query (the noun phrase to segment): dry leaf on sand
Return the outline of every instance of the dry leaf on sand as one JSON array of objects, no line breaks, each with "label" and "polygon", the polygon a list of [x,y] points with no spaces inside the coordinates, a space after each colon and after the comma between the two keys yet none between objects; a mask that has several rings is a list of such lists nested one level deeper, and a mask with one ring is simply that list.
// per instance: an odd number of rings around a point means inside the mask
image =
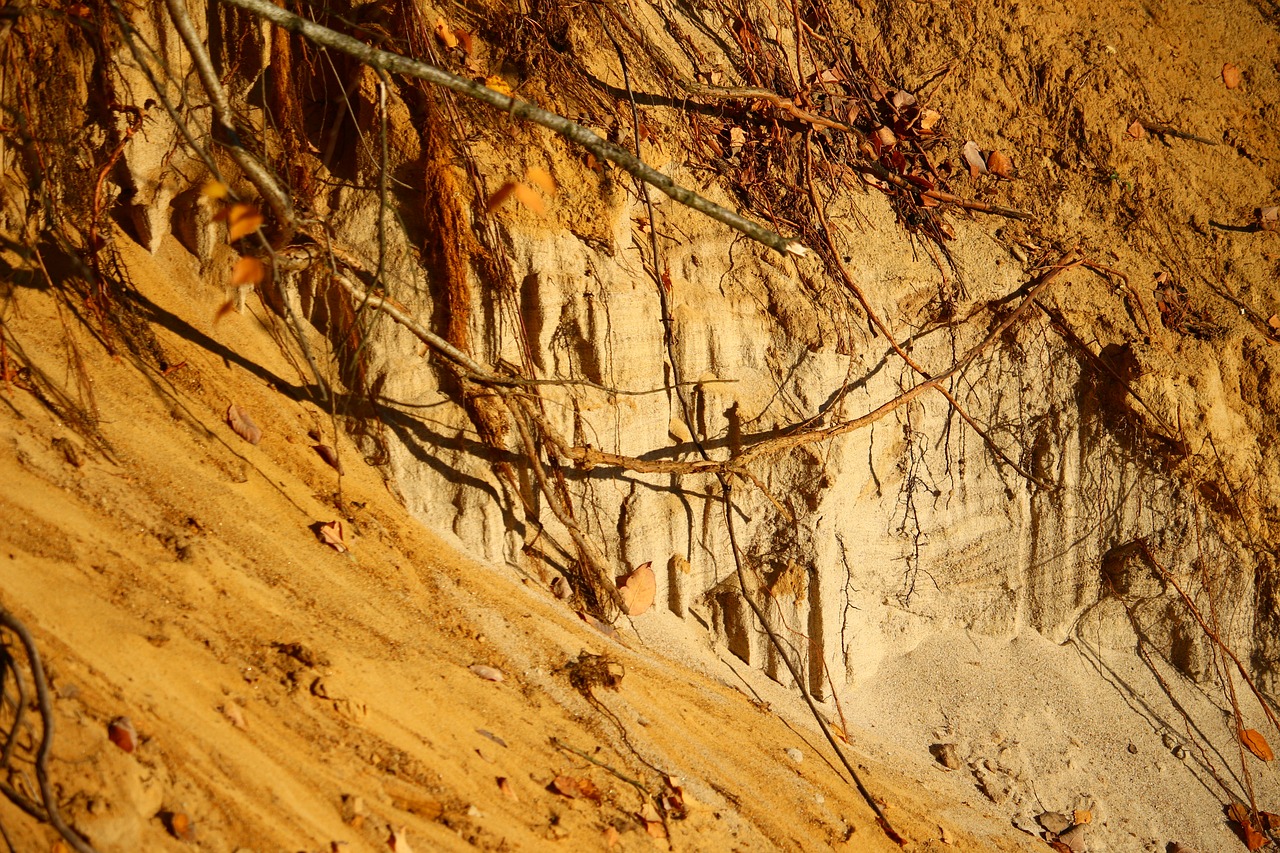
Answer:
[{"label": "dry leaf on sand", "polygon": [[341,520],[337,520],[327,523],[318,523],[313,526],[320,541],[341,553],[349,552],[349,547],[345,541],[345,533]]},{"label": "dry leaf on sand", "polygon": [[504,796],[513,801],[518,802],[519,798],[507,777],[497,777],[497,783],[500,790]]},{"label": "dry leaf on sand", "polygon": [[970,140],[965,143],[961,150],[961,157],[969,168],[970,176],[975,178],[980,174],[987,173],[987,166],[976,143]]},{"label": "dry leaf on sand", "polygon": [[1008,157],[998,150],[994,150],[987,156],[987,167],[990,172],[998,176],[1009,180],[1013,180],[1013,167],[1011,162]]},{"label": "dry leaf on sand", "polygon": [[618,584],[626,614],[630,616],[636,616],[645,612],[653,605],[656,591],[656,578],[651,568],[651,562],[646,562],[624,577]]},{"label": "dry leaf on sand", "polygon": [[136,748],[138,741],[137,733],[128,717],[120,716],[112,720],[108,727],[108,736],[111,742],[127,753],[132,753]]},{"label": "dry leaf on sand", "polygon": [[1258,731],[1251,729],[1245,729],[1240,732],[1240,739],[1245,748],[1263,761],[1272,761],[1276,758],[1264,736]]},{"label": "dry leaf on sand", "polygon": [[435,25],[435,34],[438,40],[448,48],[453,48],[458,46],[459,40],[443,18],[437,18]]},{"label": "dry leaf on sand", "polygon": [[499,669],[481,664],[476,664],[469,667],[470,671],[474,674],[483,679],[495,682],[504,682],[505,676]]},{"label": "dry leaf on sand", "polygon": [[251,418],[246,410],[236,404],[230,404],[226,413],[226,422],[239,436],[252,445],[258,445],[262,438],[262,431]]}]

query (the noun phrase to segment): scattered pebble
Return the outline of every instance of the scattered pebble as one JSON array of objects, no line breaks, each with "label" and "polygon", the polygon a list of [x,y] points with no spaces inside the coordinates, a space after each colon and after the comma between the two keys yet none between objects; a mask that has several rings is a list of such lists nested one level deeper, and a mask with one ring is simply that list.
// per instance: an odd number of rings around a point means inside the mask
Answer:
[{"label": "scattered pebble", "polygon": [[479,664],[469,666],[469,668],[474,674],[483,679],[495,682],[503,682],[505,677],[501,671],[493,667]]},{"label": "scattered pebble", "polygon": [[799,748],[791,747],[784,751],[791,760],[798,764],[803,762],[804,756]]}]

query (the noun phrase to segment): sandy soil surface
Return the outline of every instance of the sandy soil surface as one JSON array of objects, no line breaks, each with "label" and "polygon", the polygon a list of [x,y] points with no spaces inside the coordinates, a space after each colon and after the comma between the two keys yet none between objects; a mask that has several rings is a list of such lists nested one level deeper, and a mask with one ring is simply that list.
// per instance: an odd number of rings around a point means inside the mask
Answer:
[{"label": "sandy soil surface", "polygon": [[[746,667],[689,621],[653,611],[608,633],[570,613],[537,579],[473,560],[453,537],[415,524],[379,470],[321,408],[296,400],[306,367],[282,355],[280,322],[252,299],[249,313],[213,321],[219,301],[187,251],[167,237],[152,256],[118,228],[113,239],[163,354],[160,364],[92,335],[75,302],[47,288],[31,258],[10,251],[0,289],[5,348],[0,406],[0,602],[34,632],[55,698],[56,737],[49,767],[66,818],[100,850],[321,851],[397,850],[894,850],[794,694]],[[1152,318],[1143,363],[1168,369],[1170,394],[1221,361],[1236,382],[1217,414],[1197,426],[1271,449],[1279,394],[1269,381],[1280,254],[1274,235],[1253,229],[1253,209],[1276,201],[1280,45],[1274,4],[1121,3],[1029,4],[867,10],[863,30],[899,35],[872,48],[911,88],[952,66],[930,89],[957,137],[1011,153],[1019,180],[959,185],[973,194],[1037,212],[1039,227],[988,223],[1010,254],[1080,244],[1130,272]],[[1247,766],[1263,807],[1280,805],[1275,772],[1239,751],[1221,697],[1131,653],[1136,641],[1085,625],[1063,646],[1031,633],[1004,640],[954,630],[895,659],[823,712],[847,725],[849,755],[912,851],[1045,851],[1043,815],[1061,812],[1097,834],[1077,851],[1244,850],[1223,811]],[[1190,298],[1227,336],[1198,336],[1194,311],[1162,324],[1147,282],[1173,265],[1198,272]],[[59,850],[54,832],[0,798],[0,821],[15,851]],[[1114,316],[1118,293],[1097,282],[1063,308],[1071,318]],[[35,727],[22,731],[12,785],[30,794]],[[242,407],[263,431],[251,445],[226,424],[230,405]],[[123,715],[138,734],[129,753],[107,738],[112,722]],[[341,520],[347,553],[326,545],[320,526]],[[341,479],[314,447],[333,446],[346,474]],[[1242,74],[1233,88],[1223,81],[1228,62]],[[1241,393],[1239,373],[1264,377]],[[1099,321],[1097,341],[1120,333]],[[1253,476],[1228,458],[1231,476]]]}]

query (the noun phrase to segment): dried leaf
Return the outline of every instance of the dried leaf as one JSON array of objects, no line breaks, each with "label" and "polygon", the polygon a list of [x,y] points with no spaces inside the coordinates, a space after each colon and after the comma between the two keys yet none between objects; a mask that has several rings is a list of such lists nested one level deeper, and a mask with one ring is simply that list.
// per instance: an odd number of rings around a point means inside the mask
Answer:
[{"label": "dried leaf", "polygon": [[505,676],[499,669],[481,664],[470,665],[469,668],[474,674],[483,679],[495,682],[504,682]]},{"label": "dried leaf", "polygon": [[1241,742],[1250,752],[1263,761],[1272,761],[1276,758],[1264,736],[1258,731],[1251,729],[1245,729],[1240,732]]},{"label": "dried leaf", "polygon": [[1227,814],[1230,819],[1240,825],[1249,825],[1252,821],[1251,814],[1248,806],[1238,802],[1234,802],[1227,807]]},{"label": "dried leaf", "polygon": [[570,799],[576,799],[579,795],[579,791],[578,780],[571,776],[559,775],[551,782],[550,787],[552,791]]},{"label": "dried leaf", "polygon": [[202,186],[200,191],[202,195],[208,198],[218,200],[226,198],[229,192],[229,188],[222,182],[215,180],[210,180]]},{"label": "dried leaf", "polygon": [[222,712],[235,727],[242,730],[247,730],[247,723],[243,714],[239,706],[233,702],[227,701],[222,708]]},{"label": "dried leaf", "polygon": [[236,404],[230,404],[226,413],[226,422],[240,437],[252,445],[259,445],[263,435],[262,431],[251,418],[246,410]]},{"label": "dried leaf", "polygon": [[243,285],[256,285],[264,279],[266,274],[266,267],[262,262],[255,258],[243,255],[237,262],[233,268],[230,281],[230,286],[235,287]]},{"label": "dried leaf", "polygon": [[1280,314],[1272,314],[1268,320],[1268,324],[1273,330],[1280,331]]},{"label": "dried leaf", "polygon": [[961,156],[969,169],[971,177],[975,178],[980,174],[985,174],[987,170],[986,164],[976,143],[972,141],[967,141],[963,146],[961,150]]},{"label": "dried leaf", "polygon": [[735,126],[730,128],[729,133],[729,151],[732,156],[736,156],[746,144],[746,133],[742,128]]},{"label": "dried leaf", "polygon": [[1267,831],[1272,832],[1280,831],[1280,815],[1263,811],[1259,811],[1259,817],[1261,818],[1263,826]]},{"label": "dried leaf", "polygon": [[505,748],[509,748],[507,742],[499,736],[485,729],[475,729],[476,733]]},{"label": "dried leaf", "polygon": [[138,741],[137,733],[128,717],[124,716],[118,716],[109,723],[108,730],[109,740],[118,747],[127,753],[132,753],[136,748]]},{"label": "dried leaf", "polygon": [[1127,132],[1133,139],[1138,140],[1145,138],[1147,131],[1140,120],[1134,120],[1132,124],[1127,128]]},{"label": "dried leaf", "polygon": [[460,29],[456,29],[452,31],[456,37],[460,46],[466,55],[470,57],[474,55],[474,37],[470,32]]},{"label": "dried leaf", "polygon": [[526,173],[526,180],[541,189],[549,195],[554,196],[558,190],[557,182],[550,172],[539,167],[533,166],[528,169]]},{"label": "dried leaf", "polygon": [[1011,162],[1008,157],[998,150],[993,150],[987,157],[987,167],[990,172],[998,176],[1009,180],[1013,180],[1013,167]]},{"label": "dried leaf", "polygon": [[650,562],[646,562],[624,577],[618,585],[626,614],[630,616],[636,616],[645,612],[653,605],[656,592],[656,578]]},{"label": "dried leaf", "polygon": [[228,242],[233,242],[257,231],[264,222],[264,218],[255,205],[244,203],[237,203],[230,206],[227,213],[228,231]]},{"label": "dried leaf", "polygon": [[874,136],[882,149],[888,149],[894,147],[898,142],[897,138],[891,129],[885,125],[874,129]]},{"label": "dried leaf", "polygon": [[600,790],[592,780],[588,778],[579,778],[577,781],[579,791],[582,796],[587,799],[598,805],[602,802],[602,794]]},{"label": "dried leaf", "polygon": [[934,109],[926,108],[921,111],[918,120],[917,126],[922,133],[930,133],[932,130],[942,118],[941,113]]},{"label": "dried leaf", "polygon": [[518,802],[519,798],[507,777],[497,777],[497,782],[500,792],[510,800]]},{"label": "dried leaf", "polygon": [[407,839],[407,827],[401,827],[398,829],[392,828],[391,832],[391,836],[388,842],[390,849],[396,853],[413,853]]},{"label": "dried leaf", "polygon": [[1244,839],[1245,845],[1249,851],[1256,851],[1269,844],[1270,840],[1263,834],[1257,830],[1252,825],[1246,824],[1240,826]]},{"label": "dried leaf", "polygon": [[1240,68],[1232,63],[1224,63],[1221,73],[1222,79],[1226,88],[1230,90],[1236,88],[1240,85],[1242,77]]},{"label": "dried leaf", "polygon": [[441,17],[435,21],[435,34],[438,40],[447,48],[453,48],[459,46],[459,40],[443,18]]},{"label": "dried leaf", "polygon": [[314,526],[321,542],[334,548],[340,554],[350,550],[345,540],[345,535],[343,525],[340,519],[327,523],[320,523]]},{"label": "dried leaf", "polygon": [[317,444],[313,448],[319,456],[331,467],[337,471],[339,475],[345,475],[344,469],[336,451],[332,447],[322,444]]},{"label": "dried leaf", "polygon": [[492,75],[485,78],[484,82],[485,86],[491,89],[509,97],[513,97],[513,91],[505,79],[498,75]]},{"label": "dried leaf", "polygon": [[1280,230],[1280,206],[1268,206],[1256,209],[1256,214],[1258,225],[1261,229],[1269,231]]}]

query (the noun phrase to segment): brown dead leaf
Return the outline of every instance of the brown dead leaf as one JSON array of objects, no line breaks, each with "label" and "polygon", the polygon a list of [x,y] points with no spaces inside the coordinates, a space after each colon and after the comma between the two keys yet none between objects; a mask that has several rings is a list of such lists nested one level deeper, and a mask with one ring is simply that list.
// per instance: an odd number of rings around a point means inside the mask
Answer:
[{"label": "brown dead leaf", "polygon": [[322,543],[334,548],[339,553],[350,551],[345,539],[344,527],[340,519],[327,523],[319,523],[314,526],[318,537]]},{"label": "brown dead leaf", "polygon": [[1259,208],[1255,212],[1258,225],[1260,229],[1269,231],[1280,230],[1280,206],[1268,206]]},{"label": "brown dead leaf", "polygon": [[561,775],[554,778],[550,785],[550,789],[554,792],[570,799],[576,799],[579,795],[579,791],[578,780],[573,777]]},{"label": "brown dead leaf", "polygon": [[323,444],[319,444],[312,447],[322,459],[340,475],[345,475],[344,469],[336,451],[332,447]]},{"label": "brown dead leaf", "polygon": [[232,242],[256,232],[264,222],[264,218],[255,205],[244,203],[237,203],[230,206],[227,212],[228,234],[228,242]]},{"label": "brown dead leaf", "polygon": [[1259,815],[1261,819],[1263,827],[1269,832],[1273,832],[1280,831],[1280,815],[1260,810]]},{"label": "brown dead leaf", "polygon": [[1135,119],[1127,129],[1127,133],[1135,140],[1142,140],[1146,135],[1146,130],[1141,121]]},{"label": "brown dead leaf", "polygon": [[994,150],[987,156],[987,167],[990,172],[998,176],[1009,180],[1013,180],[1013,167],[1011,162],[1008,157],[998,150]]},{"label": "brown dead leaf", "polygon": [[1280,314],[1273,314],[1268,319],[1268,324],[1274,331],[1280,331]]},{"label": "brown dead leaf", "polygon": [[235,287],[243,285],[256,285],[264,279],[266,274],[266,266],[256,258],[245,256],[239,259],[233,268],[230,280],[230,286]]},{"label": "brown dead leaf", "polygon": [[588,778],[581,778],[577,780],[579,792],[583,797],[598,805],[602,802],[602,794],[600,790],[592,780]]},{"label": "brown dead leaf", "polygon": [[109,723],[108,730],[109,740],[118,747],[127,753],[131,753],[135,750],[138,743],[138,737],[133,725],[127,716],[118,716]]},{"label": "brown dead leaf", "polygon": [[513,801],[519,802],[519,798],[507,777],[497,777],[497,785],[504,796]]},{"label": "brown dead leaf", "polygon": [[1221,74],[1223,82],[1227,89],[1235,89],[1240,85],[1242,77],[1240,68],[1232,63],[1225,63],[1222,68]]},{"label": "brown dead leaf", "polygon": [[230,404],[226,413],[226,422],[239,436],[252,445],[259,445],[263,435],[261,428],[256,425],[246,410],[236,404]]},{"label": "brown dead leaf", "polygon": [[1248,750],[1261,760],[1269,762],[1275,759],[1274,753],[1263,735],[1258,731],[1251,729],[1245,729],[1240,732],[1241,742]]},{"label": "brown dead leaf", "polygon": [[882,126],[874,129],[874,136],[879,143],[882,149],[886,149],[891,148],[897,145],[898,139],[890,128],[886,126]]},{"label": "brown dead leaf", "polygon": [[931,133],[933,129],[942,118],[941,113],[933,109],[928,108],[921,110],[917,126],[922,133]]},{"label": "brown dead leaf", "polygon": [[1250,851],[1256,851],[1269,844],[1270,840],[1251,825],[1247,824],[1240,825],[1246,847]]},{"label": "brown dead leaf", "polygon": [[505,678],[504,674],[499,669],[481,664],[474,664],[469,667],[469,670],[479,677],[486,680],[494,682],[503,682]]},{"label": "brown dead leaf", "polygon": [[442,16],[436,20],[434,27],[436,38],[447,48],[456,48],[459,44],[459,40],[452,29],[448,25]]},{"label": "brown dead leaf", "polygon": [[1235,802],[1227,807],[1227,814],[1230,819],[1240,825],[1246,825],[1251,823],[1251,814],[1248,806],[1238,802]]},{"label": "brown dead leaf", "polygon": [[454,29],[453,33],[456,37],[460,46],[465,54],[469,57],[474,56],[474,37],[470,32],[460,29]]},{"label": "brown dead leaf", "polygon": [[645,612],[653,605],[656,592],[656,578],[651,568],[651,562],[646,562],[624,577],[618,584],[626,614],[630,616],[636,616]]},{"label": "brown dead leaf", "polygon": [[550,196],[554,196],[558,190],[557,182],[550,172],[539,167],[533,166],[528,169],[526,173],[526,180],[541,189]]}]

